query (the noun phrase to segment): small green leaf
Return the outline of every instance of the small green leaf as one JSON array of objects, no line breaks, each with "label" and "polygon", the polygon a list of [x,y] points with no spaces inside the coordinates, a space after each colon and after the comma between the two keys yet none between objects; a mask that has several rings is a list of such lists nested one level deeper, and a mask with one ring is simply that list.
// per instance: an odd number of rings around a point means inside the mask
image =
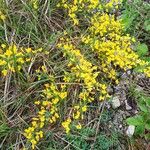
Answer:
[{"label": "small green leaf", "polygon": [[148,62],[150,62],[150,57],[143,57],[143,61],[144,60]]},{"label": "small green leaf", "polygon": [[142,134],[143,134],[145,130],[143,125],[139,126],[137,126],[135,132],[137,134],[143,136]]},{"label": "small green leaf", "polygon": [[150,25],[149,25],[145,27],[146,31],[150,31]]},{"label": "small green leaf", "polygon": [[144,125],[144,121],[142,116],[138,115],[138,116],[131,117],[127,119],[127,122],[129,125],[133,125],[138,126]]},{"label": "small green leaf", "polygon": [[150,98],[146,98],[145,101],[148,107],[149,105],[150,107]]},{"label": "small green leaf", "polygon": [[148,113],[149,112],[147,107],[145,103],[140,103],[138,104],[140,109],[140,110],[146,113]]},{"label": "small green leaf", "polygon": [[150,140],[150,133],[146,133],[148,134],[145,134],[145,138],[146,140]]},{"label": "small green leaf", "polygon": [[147,54],[148,52],[148,48],[146,44],[142,43],[143,44],[139,44],[137,47],[137,53],[141,56],[143,56]]},{"label": "small green leaf", "polygon": [[150,131],[150,120],[149,118],[145,125],[145,128]]},{"label": "small green leaf", "polygon": [[148,21],[147,19],[144,23],[144,27],[146,31],[150,31],[150,18]]},{"label": "small green leaf", "polygon": [[150,124],[146,124],[145,127],[147,130],[150,130]]},{"label": "small green leaf", "polygon": [[1,139],[4,135],[5,136],[10,133],[11,130],[10,129],[7,125],[8,124],[1,124],[0,127],[0,137]]}]

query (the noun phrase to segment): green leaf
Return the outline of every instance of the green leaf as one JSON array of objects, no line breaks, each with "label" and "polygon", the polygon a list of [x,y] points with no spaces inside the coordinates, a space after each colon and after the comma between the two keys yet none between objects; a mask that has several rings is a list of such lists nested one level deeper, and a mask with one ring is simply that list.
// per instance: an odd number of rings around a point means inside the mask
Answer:
[{"label": "green leaf", "polygon": [[147,19],[144,23],[144,27],[146,31],[150,31],[150,18],[148,21]]},{"label": "green leaf", "polygon": [[148,52],[148,46],[146,44],[142,43],[141,45],[140,43],[137,47],[137,53],[141,56],[143,56],[147,54]]},{"label": "green leaf", "polygon": [[138,105],[141,111],[145,112],[146,113],[150,112],[149,111],[147,105],[146,107],[146,103],[139,103]]},{"label": "green leaf", "polygon": [[144,126],[140,125],[142,126],[137,126],[135,132],[137,134],[141,136],[144,136],[141,134],[143,134],[145,130]]},{"label": "green leaf", "polygon": [[150,124],[148,122],[145,126],[146,129],[149,130],[150,130]]},{"label": "green leaf", "polygon": [[10,133],[11,130],[10,129],[7,125],[8,124],[1,124],[0,127],[0,137],[1,139],[4,135],[5,136]]},{"label": "green leaf", "polygon": [[142,116],[138,115],[138,116],[131,117],[126,120],[127,122],[127,124],[132,125],[139,126],[144,125],[144,120]]},{"label": "green leaf", "polygon": [[146,140],[150,140],[150,133],[146,133],[148,134],[145,134],[145,138]]},{"label": "green leaf", "polygon": [[146,31],[150,31],[150,25],[149,25],[145,27]]},{"label": "green leaf", "polygon": [[143,61],[144,60],[148,62],[150,62],[150,57],[143,57]]},{"label": "green leaf", "polygon": [[150,120],[149,118],[145,125],[145,128],[150,131]]},{"label": "green leaf", "polygon": [[146,98],[145,101],[148,107],[149,105],[150,107],[150,98]]}]

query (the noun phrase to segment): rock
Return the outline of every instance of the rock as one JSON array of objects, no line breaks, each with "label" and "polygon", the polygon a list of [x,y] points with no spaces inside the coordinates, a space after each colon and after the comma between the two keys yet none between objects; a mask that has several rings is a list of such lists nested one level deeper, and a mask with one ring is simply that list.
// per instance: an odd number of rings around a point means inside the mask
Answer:
[{"label": "rock", "polygon": [[134,125],[130,125],[130,127],[129,125],[126,131],[127,136],[132,137],[135,131],[135,126]]},{"label": "rock", "polygon": [[127,74],[125,73],[124,72],[121,76],[122,79],[127,79]]},{"label": "rock", "polygon": [[135,110],[135,114],[138,114],[138,110]]},{"label": "rock", "polygon": [[131,70],[128,70],[127,73],[127,75],[130,75],[131,74]]},{"label": "rock", "polygon": [[112,102],[112,107],[115,109],[119,107],[120,107],[121,104],[118,96],[114,96],[116,97],[113,97]]},{"label": "rock", "polygon": [[120,130],[122,127],[121,123],[119,126]]},{"label": "rock", "polygon": [[132,110],[132,107],[130,106],[129,105],[126,99],[125,102],[126,110]]},{"label": "rock", "polygon": [[130,117],[132,115],[130,113],[126,111],[125,114],[125,118],[123,119],[126,119],[126,117]]},{"label": "rock", "polygon": [[110,109],[111,105],[110,106],[110,102],[106,102],[105,105],[107,109]]}]

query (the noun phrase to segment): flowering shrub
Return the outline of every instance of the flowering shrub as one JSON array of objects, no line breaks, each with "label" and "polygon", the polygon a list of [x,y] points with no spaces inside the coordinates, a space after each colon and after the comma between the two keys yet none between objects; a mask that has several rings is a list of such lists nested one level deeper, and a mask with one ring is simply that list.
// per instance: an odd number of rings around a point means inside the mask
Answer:
[{"label": "flowering shrub", "polygon": [[[108,86],[115,83],[118,84],[119,80],[119,73],[121,70],[124,71],[140,66],[146,69],[140,71],[146,72],[144,73],[149,76],[149,72],[148,63],[144,61],[139,59],[138,55],[132,50],[131,46],[135,41],[135,39],[123,33],[123,25],[120,19],[116,19],[116,16],[106,12],[111,12],[113,8],[117,9],[120,2],[118,1],[111,1],[105,5],[101,5],[98,1],[73,1],[72,3],[67,1],[63,1],[62,6],[68,10],[68,15],[73,21],[73,25],[80,25],[80,19],[77,19],[77,13],[85,10],[89,12],[86,17],[81,19],[88,19],[89,24],[85,34],[82,34],[76,37],[72,36],[71,39],[66,31],[64,34],[64,38],[61,38],[57,46],[63,50],[64,56],[66,56],[69,61],[68,66],[70,68],[70,72],[65,72],[65,82],[82,83],[81,92],[79,95],[79,99],[78,103],[74,107],[74,112],[72,118],[75,119],[83,119],[83,114],[87,109],[87,104],[93,101],[95,93],[99,93],[99,100],[103,100],[109,97],[107,90]],[[97,63],[92,64],[92,60],[87,60],[85,56],[80,53],[86,50],[93,54],[95,59],[97,59]],[[64,127],[68,133],[71,120],[69,119]],[[92,12],[91,9],[99,9],[103,12]],[[79,44],[73,44],[75,39]],[[107,11],[105,12],[103,11],[107,9]],[[86,7],[87,9],[83,8]]]},{"label": "flowering shrub", "polygon": [[[41,94],[42,100],[36,100],[35,103],[38,109],[37,112],[37,117],[32,118],[31,125],[26,129],[24,134],[26,138],[30,141],[32,145],[32,149],[34,149],[36,145],[43,136],[44,128],[50,124],[56,123],[58,119],[63,120],[61,123],[67,134],[71,131],[71,128],[81,129],[81,122],[84,118],[84,114],[88,109],[88,104],[93,102],[95,100],[104,100],[110,97],[108,90],[109,85],[119,84],[119,75],[120,71],[126,71],[129,69],[133,69],[140,66],[140,71],[145,73],[150,78],[149,68],[149,64],[144,61],[139,59],[138,55],[133,51],[132,46],[136,39],[124,34],[123,29],[124,27],[121,20],[119,20],[113,13],[121,6],[121,1],[117,0],[111,0],[108,2],[101,2],[98,0],[74,0],[72,1],[62,0],[57,6],[65,9],[69,18],[73,24],[73,27],[70,29],[72,33],[65,31],[62,35],[57,44],[57,48],[62,52],[63,58],[67,60],[67,64],[64,70],[63,74],[60,79],[63,83],[57,85],[55,79],[51,76],[47,76],[49,83],[45,84],[45,87]],[[70,93],[67,89],[71,87],[71,85],[75,85],[74,89],[79,89],[76,93],[76,99],[70,107],[69,111],[69,115],[65,114],[67,116],[61,116],[59,110],[63,103],[63,101],[68,101],[67,97]],[[48,74],[46,67],[42,66],[41,68],[42,72]],[[38,75],[38,79],[41,80],[40,69],[37,70]],[[92,57],[89,57],[86,52],[90,53]],[[6,70],[10,69],[8,66]]]},{"label": "flowering shrub", "polygon": [[12,73],[19,72],[21,70],[25,63],[27,63],[31,62],[31,59],[33,55],[42,50],[43,49],[33,50],[30,48],[17,48],[17,46],[13,44],[9,46],[7,46],[4,44],[1,45],[2,48],[0,50],[0,71],[4,77],[5,76],[10,72],[14,72]]},{"label": "flowering shrub", "polygon": [[[96,92],[101,92],[100,99],[107,97],[109,97],[109,95],[107,93],[107,88],[105,84],[99,84],[98,80],[97,82],[97,77],[99,73],[97,70],[97,66],[92,65],[92,63],[86,60],[86,58],[81,54],[80,50],[75,48],[72,44],[64,41],[64,39],[63,38],[60,44],[58,44],[58,47],[62,48],[65,57],[66,56],[69,60],[68,67],[70,68],[70,72],[65,72],[65,74],[64,81],[67,83],[74,83],[78,84],[81,90],[79,94],[79,100],[73,107],[74,110],[71,118],[75,120],[83,119],[83,113],[87,111],[87,104],[93,101],[94,100],[94,96]],[[71,120],[69,117],[69,124],[67,120],[66,119],[67,124],[66,127],[63,123],[63,126],[66,130],[67,134],[70,131],[69,126]],[[79,122],[76,126],[77,130],[78,129],[82,128]],[[68,41],[68,39],[65,40]]]},{"label": "flowering shrub", "polygon": [[102,1],[104,2],[97,0],[73,0],[72,2],[65,0],[63,0],[56,6],[60,7],[60,6],[66,9],[69,12],[67,12],[69,17],[70,17],[73,22],[74,25],[79,25],[79,21],[80,21],[78,17],[78,15],[82,14],[83,15],[84,13],[85,17],[91,17],[90,15],[95,13],[96,9],[97,10],[102,12],[103,11],[109,12],[113,10],[114,8],[117,9],[118,9],[119,5],[120,5],[122,0],[110,0],[109,2],[107,1]]},{"label": "flowering shrub", "polygon": [[26,138],[30,141],[32,145],[32,149],[36,148],[35,147],[35,146],[43,136],[44,132],[44,127],[47,127],[45,126],[49,124],[47,123],[53,124],[59,119],[60,115],[59,113],[60,105],[61,102],[66,99],[67,95],[67,93],[65,90],[65,86],[60,86],[61,90],[58,90],[58,88],[56,84],[55,85],[54,77],[50,76],[51,83],[45,84],[45,87],[43,91],[42,92],[41,97],[43,97],[42,100],[37,100],[34,102],[38,109],[37,117],[32,118],[31,126],[26,129],[24,134]]}]

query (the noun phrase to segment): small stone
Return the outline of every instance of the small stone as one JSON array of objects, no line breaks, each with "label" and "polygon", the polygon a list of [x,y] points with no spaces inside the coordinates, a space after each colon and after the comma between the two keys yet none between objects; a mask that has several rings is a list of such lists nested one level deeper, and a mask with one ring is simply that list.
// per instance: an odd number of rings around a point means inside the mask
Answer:
[{"label": "small stone", "polygon": [[108,125],[108,128],[111,128],[112,126],[113,125]]},{"label": "small stone", "polygon": [[122,79],[126,79],[127,78],[127,74],[125,73],[123,73],[121,77]]},{"label": "small stone", "polygon": [[115,109],[119,107],[120,107],[121,104],[118,96],[114,96],[116,97],[113,97],[112,102],[112,107]]},{"label": "small stone", "polygon": [[130,113],[126,111],[125,113],[125,117],[124,120],[126,117],[130,117],[132,115]]},{"label": "small stone", "polygon": [[131,74],[131,70],[128,70],[127,73],[129,76]]},{"label": "small stone", "polygon": [[132,110],[132,107],[128,105],[128,103],[126,99],[125,102],[126,110]]},{"label": "small stone", "polygon": [[130,127],[129,125],[126,131],[127,136],[132,137],[135,131],[135,126],[134,125],[130,125]]}]

